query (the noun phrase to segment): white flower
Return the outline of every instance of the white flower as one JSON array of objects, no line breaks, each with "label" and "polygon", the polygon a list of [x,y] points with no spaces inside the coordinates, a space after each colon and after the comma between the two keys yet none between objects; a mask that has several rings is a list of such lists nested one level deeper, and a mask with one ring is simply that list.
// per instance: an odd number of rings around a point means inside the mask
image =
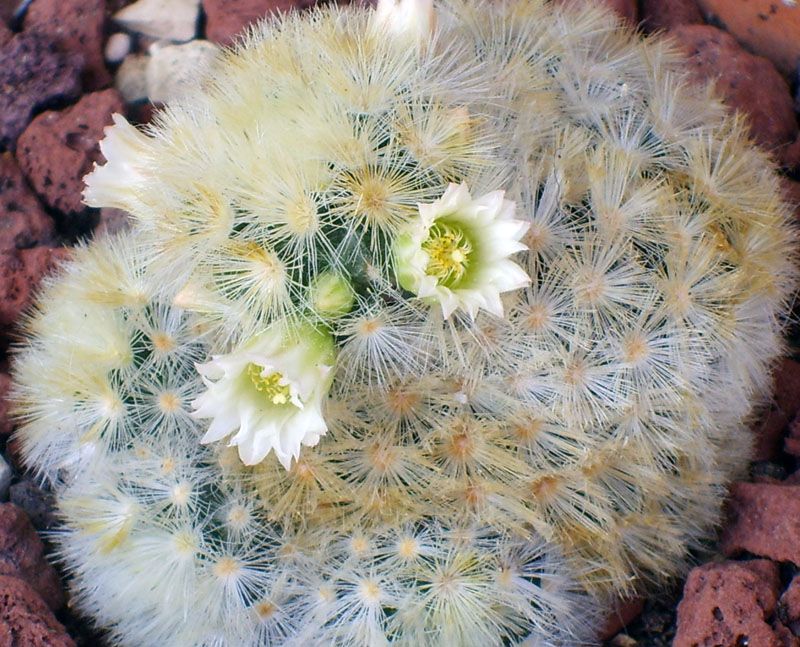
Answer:
[{"label": "white flower", "polygon": [[406,39],[422,47],[433,32],[435,24],[435,14],[432,0],[378,0],[373,18],[375,25],[386,30],[397,37]]},{"label": "white flower", "polygon": [[205,444],[222,439],[235,432],[229,441],[229,446],[237,446],[240,458],[247,466],[259,463],[272,449],[286,470],[290,468],[292,458],[298,459],[301,445],[313,446],[328,429],[322,414],[322,404],[329,390],[333,376],[331,369],[335,358],[331,336],[308,327],[289,334],[273,328],[257,335],[230,354],[213,356],[212,361],[196,366],[208,389],[191,404],[196,410],[192,415],[197,418],[213,418],[201,442]]},{"label": "white flower", "polygon": [[102,167],[95,163],[92,171],[83,178],[86,185],[83,195],[85,203],[92,207],[112,207],[134,212],[140,204],[139,195],[146,191],[150,179],[146,169],[152,153],[150,138],[131,125],[122,115],[115,113],[112,117],[114,124],[104,129],[105,137],[99,143],[100,150],[107,161]]},{"label": "white flower", "polygon": [[504,200],[504,191],[495,191],[472,200],[466,184],[451,184],[440,199],[428,204],[418,204],[420,217],[395,243],[395,270],[400,285],[428,302],[441,304],[444,316],[449,317],[458,307],[466,310],[473,319],[481,307],[500,317],[504,311],[499,294],[529,285],[531,279],[521,267],[509,259],[510,255],[528,248],[520,240],[527,230],[529,223],[512,218],[515,207],[514,201]]}]

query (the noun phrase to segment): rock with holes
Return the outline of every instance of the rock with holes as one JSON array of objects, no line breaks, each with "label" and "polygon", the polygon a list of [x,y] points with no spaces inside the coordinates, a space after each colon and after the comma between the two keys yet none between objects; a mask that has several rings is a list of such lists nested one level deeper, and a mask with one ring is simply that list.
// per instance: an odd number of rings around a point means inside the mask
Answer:
[{"label": "rock with holes", "polygon": [[0,50],[0,88],[5,88],[0,94],[0,149],[13,149],[17,138],[26,127],[37,110],[52,103],[74,99],[80,92],[80,75],[84,65],[84,58],[78,54],[66,54],[56,51],[52,42],[47,36],[34,32],[23,32],[10,39]]},{"label": "rock with holes", "polygon": [[50,241],[54,235],[52,218],[47,215],[33,192],[28,185],[15,159],[9,152],[0,154],[0,251],[28,248]]},{"label": "rock with holes", "polygon": [[79,53],[84,57],[86,63],[83,74],[85,90],[94,90],[110,85],[111,76],[106,68],[103,56],[103,49],[105,16],[105,0],[34,0],[28,8],[25,15],[24,26],[26,30],[34,29],[50,38],[59,51]]},{"label": "rock with holes", "polygon": [[721,549],[724,554],[731,556],[745,551],[779,561],[790,561],[800,566],[800,486],[763,483],[752,483],[738,482],[731,487],[730,522],[724,529],[721,540]]},{"label": "rock with holes", "polygon": [[76,647],[74,642],[35,590],[26,582],[15,577],[3,575],[0,578],[0,644],[6,647]]},{"label": "rock with holes", "polygon": [[75,105],[61,111],[48,111],[38,116],[18,139],[17,157],[23,171],[36,191],[49,206],[66,214],[76,214],[86,210],[82,201],[83,177],[92,169],[94,161],[103,161],[97,144],[103,135],[103,128],[111,123],[111,113],[123,111],[123,103],[117,90],[111,89],[86,95]]},{"label": "rock with holes", "polygon": [[795,74],[800,58],[800,4],[794,0],[697,0],[708,22],[718,25],[730,33],[750,51],[770,59],[781,72],[788,76]]},{"label": "rock with holes", "polygon": [[746,645],[762,647],[788,647],[794,643],[785,643],[786,627],[773,618],[777,607],[779,575],[777,566],[767,560],[754,560],[750,562],[725,562],[721,564],[707,564],[692,570],[684,588],[684,597],[678,608],[677,631],[672,647],[697,647],[701,646],[730,647],[742,647]]},{"label": "rock with holes", "polygon": [[797,154],[793,147],[798,134],[798,126],[789,86],[776,70],[769,60],[746,52],[729,33],[708,25],[683,25],[670,31],[689,56],[688,67],[697,81],[704,82],[712,79],[723,96],[727,105],[748,115],[752,133],[757,142],[773,153],[778,160],[788,166],[795,166]]},{"label": "rock with holes", "polygon": [[686,24],[703,24],[703,18],[698,8],[696,0],[641,0],[642,24],[648,31],[665,30]]},{"label": "rock with holes", "polygon": [[0,503],[0,574],[13,576],[24,580],[29,583],[52,609],[59,609],[64,604],[64,592],[57,574],[52,565],[47,562],[43,555],[43,545],[29,519],[23,510],[11,503]]}]

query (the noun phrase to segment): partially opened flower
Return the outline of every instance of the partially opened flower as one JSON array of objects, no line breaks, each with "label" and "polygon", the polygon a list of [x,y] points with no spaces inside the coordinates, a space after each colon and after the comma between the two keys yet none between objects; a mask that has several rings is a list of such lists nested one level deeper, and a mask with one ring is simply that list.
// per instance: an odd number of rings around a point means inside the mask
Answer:
[{"label": "partially opened flower", "polygon": [[83,194],[86,204],[92,207],[113,207],[136,213],[141,203],[141,197],[147,189],[149,161],[152,155],[151,139],[128,122],[122,115],[116,113],[112,115],[113,125],[105,128],[105,137],[100,142],[99,147],[107,161],[102,165],[94,164],[93,171],[85,177],[86,187]]},{"label": "partially opened flower", "polygon": [[504,191],[494,191],[473,200],[465,184],[450,184],[442,197],[432,203],[419,205],[419,217],[395,243],[396,274],[400,285],[428,302],[441,304],[444,316],[449,317],[458,307],[466,310],[473,319],[480,307],[498,316],[504,315],[499,294],[526,286],[531,280],[524,270],[508,257],[527,248],[520,240],[527,230],[529,223],[513,219],[515,202],[504,199]]},{"label": "partially opened flower", "polygon": [[298,459],[301,445],[313,446],[328,429],[322,414],[322,406],[331,384],[335,353],[330,335],[308,327],[288,333],[273,327],[257,335],[230,354],[213,356],[212,361],[196,366],[208,389],[193,402],[195,418],[212,418],[211,423],[201,442],[210,443],[234,434],[229,441],[229,446],[237,446],[240,458],[247,466],[259,463],[272,449],[286,470],[290,468],[292,458]]}]

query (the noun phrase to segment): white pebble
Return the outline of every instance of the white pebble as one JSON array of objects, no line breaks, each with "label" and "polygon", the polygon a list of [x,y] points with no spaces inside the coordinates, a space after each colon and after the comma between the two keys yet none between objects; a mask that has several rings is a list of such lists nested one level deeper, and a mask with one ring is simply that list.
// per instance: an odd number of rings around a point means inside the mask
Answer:
[{"label": "white pebble", "polygon": [[110,36],[106,44],[104,56],[106,61],[111,64],[119,63],[127,56],[131,49],[131,36],[123,32],[119,32]]}]

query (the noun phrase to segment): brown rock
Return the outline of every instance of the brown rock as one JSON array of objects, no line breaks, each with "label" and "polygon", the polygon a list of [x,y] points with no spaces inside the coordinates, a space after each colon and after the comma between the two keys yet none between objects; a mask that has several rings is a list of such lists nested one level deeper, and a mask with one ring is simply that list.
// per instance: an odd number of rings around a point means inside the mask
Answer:
[{"label": "brown rock", "polygon": [[780,597],[778,605],[778,615],[782,623],[790,629],[796,634],[800,634],[800,574],[797,574],[792,580],[787,588]]},{"label": "brown rock", "polygon": [[670,31],[689,55],[688,67],[699,81],[712,80],[728,106],[749,115],[752,134],[756,141],[774,154],[780,162],[789,162],[783,158],[798,136],[798,126],[788,85],[767,59],[747,53],[730,34],[708,25],[682,25]]},{"label": "brown rock", "polygon": [[604,641],[614,636],[637,618],[642,612],[644,605],[644,598],[635,598],[633,599],[623,599],[615,600],[612,604],[611,611],[608,615],[604,625],[598,636],[599,640]]},{"label": "brown rock", "polygon": [[19,138],[17,148],[17,158],[22,169],[37,192],[49,206],[67,214],[77,214],[87,209],[82,202],[83,178],[91,169],[95,161],[104,161],[97,145],[103,135],[103,128],[112,123],[111,113],[123,111],[123,103],[117,90],[109,89],[83,96],[78,103],[62,111],[48,111],[35,118]]},{"label": "brown rock", "polygon": [[[599,0],[599,4],[603,4],[615,11],[618,15],[634,24],[638,23],[638,8],[636,0]],[[577,5],[584,4],[594,5],[598,4],[598,0],[555,0],[563,5],[573,4]]]},{"label": "brown rock", "polygon": [[13,149],[17,138],[26,127],[36,111],[54,102],[74,99],[80,92],[80,75],[84,63],[82,55],[57,53],[47,36],[32,32],[24,32],[16,35],[0,49],[0,88],[13,88],[13,91],[0,91],[0,149]]},{"label": "brown rock", "polygon": [[0,576],[0,643],[5,647],[76,647],[74,642],[33,588],[25,582],[17,578],[9,576]]},{"label": "brown rock", "polygon": [[[765,647],[784,647],[782,636],[768,621],[775,612],[777,599],[777,569],[771,574],[761,565],[745,562],[729,562],[719,564],[707,564],[692,570],[684,587],[684,596],[678,608],[677,630],[672,647],[696,647],[705,645],[719,647],[739,647],[746,645]],[[767,560],[753,560],[760,563]]]},{"label": "brown rock", "polygon": [[[773,385],[774,401],[769,409],[759,417],[758,423],[753,427],[754,437],[754,452],[753,461],[765,461],[772,460],[781,446],[786,426],[796,414],[800,405],[800,364],[791,360],[783,358],[776,366],[773,377]],[[793,185],[797,185],[800,191],[800,184],[784,180],[787,197],[791,200],[790,192]]]},{"label": "brown rock", "polygon": [[800,363],[794,361],[787,358],[784,358],[779,361],[774,373],[774,396],[777,407],[790,419],[794,417],[800,410]]},{"label": "brown rock", "polygon": [[800,457],[800,417],[796,416],[793,421],[789,424],[788,434],[784,440],[784,451],[789,454]]},{"label": "brown rock", "polygon": [[800,486],[737,482],[732,485],[730,493],[729,512],[730,522],[724,528],[721,539],[721,550],[727,557],[745,551],[779,561],[790,561],[800,566]]},{"label": "brown rock", "polygon": [[7,575],[19,578],[29,583],[54,611],[64,604],[64,591],[56,571],[43,557],[43,545],[26,514],[13,503],[0,503],[0,575]]},{"label": "brown rock", "polygon": [[11,384],[11,378],[6,372],[0,372],[0,436],[8,436],[12,431],[14,426],[9,414],[9,405],[7,401],[7,397]]},{"label": "brown rock", "polygon": [[86,63],[83,73],[84,89],[91,91],[110,85],[112,78],[106,68],[103,53],[104,38],[105,6],[104,0],[34,0],[28,7],[24,21],[24,29],[34,29],[49,36],[58,50],[70,53],[74,52],[82,54]]},{"label": "brown rock", "polygon": [[291,9],[314,5],[314,0],[202,0],[202,5],[206,15],[206,24],[205,35],[206,39],[222,45],[229,45],[236,39],[247,26],[278,11],[285,12]]},{"label": "brown rock", "polygon": [[32,293],[36,288],[43,275],[52,269],[57,260],[66,258],[68,250],[61,248],[52,248],[41,246],[33,248],[0,253],[0,332],[11,325],[17,318],[20,313],[29,303]]},{"label": "brown rock", "polygon": [[2,47],[13,37],[13,33],[2,18],[0,16],[0,47]]},{"label": "brown rock", "polygon": [[770,59],[783,74],[790,76],[794,74],[800,58],[800,5],[782,0],[736,0],[696,0],[708,22],[719,26],[731,34],[750,51]]},{"label": "brown rock", "polygon": [[[784,198],[788,201],[790,205],[794,206],[796,218],[800,221],[800,182],[788,179],[782,176],[781,181]],[[798,402],[800,402],[800,395],[798,398]]]},{"label": "brown rock", "polygon": [[642,23],[647,31],[666,30],[682,25],[691,24],[703,24],[704,20],[697,5],[696,0],[641,0]]},{"label": "brown rock", "polygon": [[29,187],[12,154],[7,152],[0,155],[0,252],[15,249],[29,248],[53,240],[53,221],[44,211],[35,195]]}]

